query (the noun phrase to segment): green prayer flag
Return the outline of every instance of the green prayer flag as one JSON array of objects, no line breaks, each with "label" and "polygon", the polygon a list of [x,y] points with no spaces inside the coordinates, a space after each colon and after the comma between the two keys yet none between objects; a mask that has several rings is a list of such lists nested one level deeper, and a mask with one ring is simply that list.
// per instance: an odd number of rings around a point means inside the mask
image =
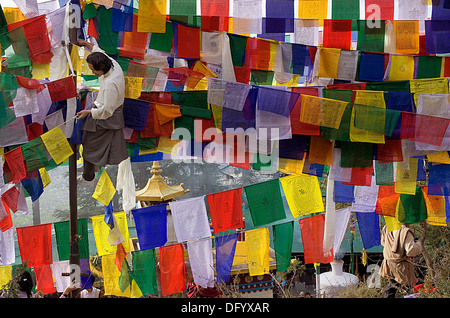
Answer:
[{"label": "green prayer flag", "polygon": [[149,149],[156,149],[158,141],[158,138],[156,137],[144,138],[141,137],[140,132],[136,143],[139,145],[139,148],[144,150]]},{"label": "green prayer flag", "polygon": [[23,158],[26,163],[27,171],[34,171],[38,170],[43,167],[48,166],[49,162],[47,158],[46,149],[40,137],[38,137],[22,145]]},{"label": "green prayer flag", "polygon": [[83,11],[83,15],[82,16],[84,20],[87,20],[94,17],[98,15],[97,9],[95,4],[93,3],[87,3]]},{"label": "green prayer flag", "polygon": [[386,109],[385,129],[385,130],[384,134],[387,136],[392,136],[392,134],[399,120],[401,113],[401,111]]},{"label": "green prayer flag", "polygon": [[394,185],[394,164],[393,162],[381,163],[376,160],[374,165],[375,169],[376,183],[378,185]]},{"label": "green prayer flag", "polygon": [[173,24],[170,22],[166,22],[166,29],[165,33],[152,33],[150,39],[149,48],[152,49],[156,50],[170,53],[172,48],[173,38],[174,37],[173,32]]},{"label": "green prayer flag", "polygon": [[32,65],[31,61],[28,47],[28,43],[23,30],[23,27],[19,27],[3,34],[0,34],[0,39],[2,54],[2,56],[6,56],[7,64],[7,68],[10,69],[22,67],[29,67]]},{"label": "green prayer flag", "polygon": [[272,85],[273,80],[274,76],[274,72],[273,71],[269,71],[253,69],[251,71],[251,77],[250,84],[253,85]]},{"label": "green prayer flag", "polygon": [[112,32],[112,8],[107,9],[103,6],[98,6],[98,23],[99,27],[98,34],[98,41],[99,47],[103,49],[107,54],[112,55],[117,55],[119,51],[118,46],[119,48],[119,32]]},{"label": "green prayer flag", "polygon": [[[357,41],[357,51],[384,52],[385,30],[385,21],[380,20],[376,21],[369,20],[366,24],[366,20],[358,20],[357,23],[358,36]],[[380,24],[375,27],[370,23],[377,23]]]},{"label": "green prayer flag", "polygon": [[[389,92],[410,92],[410,83],[409,79],[404,81],[400,81],[382,82],[372,82],[366,83],[366,90],[380,91]],[[388,94],[384,94],[386,100],[387,97],[388,99]]]},{"label": "green prayer flag", "polygon": [[206,91],[171,91],[171,102],[176,105],[192,107],[208,109],[207,94],[209,93],[205,90]]},{"label": "green prayer flag", "polygon": [[242,67],[244,65],[244,61],[246,46],[247,38],[244,36],[237,35],[233,34],[228,34],[228,35],[230,42],[230,47],[232,58],[233,67],[234,66]]},{"label": "green prayer flag", "polygon": [[348,20],[350,19],[354,20],[358,20],[360,17],[360,0],[332,0],[332,19]]},{"label": "green prayer flag", "polygon": [[442,57],[432,56],[419,56],[416,79],[433,78],[437,78],[441,76]]},{"label": "green prayer flag", "polygon": [[330,89],[323,89],[323,97],[326,98],[348,102],[343,114],[339,128],[337,129],[326,127],[321,126],[322,136],[323,139],[332,139],[342,141],[350,141],[349,130],[350,132],[350,125],[352,110],[352,104],[353,94],[352,90]]},{"label": "green prayer flag", "polygon": [[367,131],[381,134],[385,134],[385,127],[386,109],[384,108],[370,106],[366,105],[362,105],[354,104],[355,113],[354,124],[356,128],[365,130]]},{"label": "green prayer flag", "polygon": [[199,27],[200,27],[200,17],[196,17],[197,11],[197,0],[170,0],[170,21],[177,22]]},{"label": "green prayer flag", "polygon": [[[70,250],[70,226],[69,221],[62,221],[53,223],[55,230],[59,260],[69,260]],[[79,236],[78,243],[80,258],[89,258],[89,252],[88,229],[88,218],[82,218],[77,220],[78,226],[78,234]]]},{"label": "green prayer flag", "polygon": [[255,227],[266,225],[266,224],[285,219],[285,214],[284,207],[281,195],[279,179],[273,180],[245,187],[244,188],[248,203],[253,223]]},{"label": "green prayer flag", "polygon": [[124,292],[130,285],[134,278],[134,274],[133,273],[130,269],[128,262],[126,258],[122,261],[121,268],[121,272],[118,283],[121,292]]},{"label": "green prayer flag", "polygon": [[421,221],[426,220],[427,216],[427,213],[424,199],[421,187],[416,185],[416,195],[401,194],[400,199],[398,213],[398,220],[403,223],[418,223]]},{"label": "green prayer flag", "polygon": [[288,223],[277,224],[273,226],[273,242],[276,255],[276,259],[277,269],[278,272],[284,272],[289,268],[290,264],[293,238],[294,222],[286,222]]},{"label": "green prayer flag", "polygon": [[181,114],[185,116],[189,116],[198,118],[211,119],[212,113],[213,112],[209,109],[207,109],[192,107],[184,106],[180,108]]},{"label": "green prayer flag", "polygon": [[359,142],[341,142],[341,167],[345,168],[360,167],[369,167],[373,166],[373,144],[369,143]]},{"label": "green prayer flag", "polygon": [[157,279],[155,267],[156,258],[154,249],[150,249],[146,250],[132,251],[132,258],[134,279],[136,283],[141,291],[143,295],[150,294],[158,294]]}]

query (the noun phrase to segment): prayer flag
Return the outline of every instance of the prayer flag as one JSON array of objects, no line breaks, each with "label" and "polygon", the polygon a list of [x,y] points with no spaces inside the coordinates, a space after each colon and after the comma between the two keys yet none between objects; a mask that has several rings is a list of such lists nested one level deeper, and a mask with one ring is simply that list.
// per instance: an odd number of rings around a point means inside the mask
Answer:
[{"label": "prayer flag", "polygon": [[401,134],[400,138],[433,145],[437,146],[441,146],[445,133],[450,123],[450,119],[440,117],[430,116],[407,112],[402,112]]},{"label": "prayer flag", "polygon": [[130,287],[127,287],[123,292],[120,288],[119,282],[121,274],[115,263],[115,254],[107,254],[102,256],[101,260],[102,262],[102,269],[104,288],[105,295],[112,295],[126,297],[130,297]]},{"label": "prayer flag", "polygon": [[167,0],[140,0],[138,10],[138,17],[137,32],[165,33],[166,21],[166,12]]},{"label": "prayer flag", "polygon": [[133,217],[135,221],[140,250],[151,249],[165,245],[167,241],[167,216],[166,203],[132,210]]},{"label": "prayer flag", "polygon": [[274,180],[268,181],[244,187],[248,202],[251,216],[254,226],[259,226],[274,222],[286,218],[280,190],[280,185],[278,179]]},{"label": "prayer flag", "polygon": [[351,210],[355,212],[375,212],[379,186],[376,184],[374,175],[373,177],[369,186],[355,186],[354,191],[355,201],[352,205]]},{"label": "prayer flag", "polygon": [[302,240],[304,255],[304,264],[319,263],[328,263],[332,262],[333,258],[333,253],[323,253],[323,244],[324,230],[325,218],[323,214],[319,214],[311,216],[305,218],[299,219]]},{"label": "prayer flag", "polygon": [[156,261],[155,250],[153,249],[149,249],[147,250],[140,250],[132,252],[132,259],[134,279],[136,283],[141,291],[143,295],[152,294],[158,294],[157,280],[155,266]]},{"label": "prayer flag", "polygon": [[48,265],[52,263],[52,253],[51,224],[40,224],[42,225],[37,225],[21,227],[16,227],[19,249],[22,262],[27,262],[27,266]]},{"label": "prayer flag", "polygon": [[173,46],[173,40],[174,36],[173,23],[168,21],[166,21],[165,32],[163,33],[152,33],[150,39],[149,48],[152,49],[165,52],[170,53]]},{"label": "prayer flag", "polygon": [[[426,49],[426,54],[433,54],[448,53],[450,50],[450,44],[448,43],[448,39],[450,35],[450,21],[447,19],[441,20],[435,19],[437,20],[426,20],[425,23]],[[441,1],[439,2],[443,3],[446,1]]]},{"label": "prayer flag", "polygon": [[289,267],[291,258],[293,237],[294,225],[293,221],[291,222],[277,224],[273,226],[273,242],[276,255],[277,271],[282,272],[286,271]]},{"label": "prayer flag", "polygon": [[215,236],[216,258],[216,270],[219,281],[225,283],[229,281],[231,269],[233,264],[233,260],[235,255],[237,241],[239,233],[230,234],[221,236]]},{"label": "prayer flag", "polygon": [[201,23],[202,31],[223,31],[228,32],[229,26],[229,0],[203,0],[200,5],[201,15]]},{"label": "prayer flag", "polygon": [[[318,49],[319,51],[315,58],[315,66],[316,64],[315,70],[317,69],[317,75],[319,77],[331,78],[336,79],[338,78],[338,69],[340,57],[341,49],[337,48],[331,48],[323,47]],[[314,73],[316,75],[315,71]]]},{"label": "prayer flag", "polygon": [[324,24],[323,47],[328,48],[334,48],[338,49],[351,50],[351,38],[352,24],[352,20],[331,20],[325,19]]},{"label": "prayer flag", "polygon": [[273,89],[260,86],[258,90],[258,100],[257,104],[258,110],[274,113],[288,118],[292,110],[300,95],[298,93],[280,89]]},{"label": "prayer flag", "polygon": [[138,17],[136,14],[133,18],[133,32],[124,32],[123,35],[121,44],[119,50],[119,55],[125,57],[134,58],[139,60],[143,60],[145,56],[145,50],[147,45],[147,41],[148,33],[144,32],[140,32],[138,29]]},{"label": "prayer flag", "polygon": [[249,230],[245,232],[245,240],[247,247],[248,255],[247,253],[248,261],[249,275],[254,276],[267,274],[269,271],[269,246],[270,240],[269,231],[267,227],[257,228],[258,229]]},{"label": "prayer flag", "polygon": [[310,144],[308,161],[311,163],[326,165],[333,165],[333,153],[334,143],[326,139],[324,139],[320,136],[311,136]]},{"label": "prayer flag", "polygon": [[380,225],[379,216],[376,212],[367,213],[355,212],[356,215],[359,229],[363,243],[363,245],[366,250],[371,248],[377,246],[381,245],[380,234]]},{"label": "prayer flag", "polygon": [[20,193],[16,186],[12,186],[12,187],[1,194],[1,198],[3,202],[9,209],[15,213],[17,210],[17,206]]},{"label": "prayer flag", "polygon": [[293,87],[292,91],[300,94],[300,95],[290,114],[292,134],[309,135],[320,135],[320,125],[313,125],[301,122],[300,119],[301,113],[302,99],[302,95],[307,95],[318,96],[318,88],[302,87]]},{"label": "prayer flag", "polygon": [[193,198],[169,202],[170,210],[171,208],[176,237],[179,243],[211,236],[211,232],[207,215],[205,200],[205,196],[201,196]]},{"label": "prayer flag", "polygon": [[428,187],[424,186],[422,189],[423,194],[427,210],[427,223],[431,225],[442,226],[447,226],[446,219],[446,215],[445,200],[444,196],[432,195],[427,195]]},{"label": "prayer flag", "polygon": [[20,146],[3,154],[5,155],[4,156],[9,169],[12,174],[12,183],[16,183],[26,178],[27,173],[27,169],[25,163],[23,159],[22,149],[21,146]]},{"label": "prayer flag", "polygon": [[115,225],[112,230],[107,223],[105,223],[103,215],[99,215],[91,217],[92,222],[92,226],[96,244],[98,256],[102,256],[108,254],[115,254],[117,250],[117,246],[116,245],[122,242],[124,246],[126,252],[130,252],[129,238],[129,234],[126,216],[126,212],[115,212],[114,215],[114,219]]},{"label": "prayer flag", "polygon": [[365,20],[394,20],[394,0],[365,0]]},{"label": "prayer flag", "polygon": [[[384,52],[385,40],[385,21],[361,20],[357,20],[358,33],[357,44],[357,50],[371,52]],[[375,28],[373,24],[378,22],[380,24]]]},{"label": "prayer flag", "polygon": [[56,164],[60,164],[67,160],[73,153],[73,151],[60,127],[56,127],[51,130],[41,135],[42,140],[48,152],[49,152]]},{"label": "prayer flag", "polygon": [[97,200],[101,203],[107,207],[114,196],[116,192],[116,190],[109,177],[105,170],[103,170],[97,183],[94,193],[92,197]]},{"label": "prayer flag", "polygon": [[139,99],[139,98],[141,94],[143,79],[142,77],[136,77],[126,76],[124,77],[125,81],[125,98],[135,99]]},{"label": "prayer flag", "polygon": [[50,264],[41,264],[39,265],[35,265],[33,266],[34,272],[36,276],[36,291],[41,291],[45,294],[51,294],[55,293],[55,289],[53,281],[53,277],[51,268]]},{"label": "prayer flag", "polygon": [[411,21],[389,21],[389,23],[392,23],[394,30],[395,53],[400,54],[419,54],[419,20],[413,20]]},{"label": "prayer flag", "polygon": [[[53,225],[55,230],[56,242],[59,259],[61,261],[65,260],[69,260],[70,252],[70,226],[69,221],[64,221],[60,222],[54,222]],[[88,218],[81,218],[77,220],[78,232],[77,232],[79,236],[78,241],[78,246],[80,258],[89,258],[89,253],[88,228]]]},{"label": "prayer flag", "polygon": [[320,0],[316,1],[310,0],[300,0],[298,4],[298,19],[319,19],[319,26],[323,26],[323,20],[327,18],[328,0]]},{"label": "prayer flag", "polygon": [[16,255],[15,251],[14,234],[15,229],[11,228],[7,230],[2,232],[0,230],[0,259],[3,265],[7,265],[14,264]]},{"label": "prayer flag", "polygon": [[400,222],[405,223],[418,223],[421,221],[426,220],[427,216],[427,213],[424,198],[420,186],[418,185],[416,190],[415,195],[401,194],[397,205],[398,211],[396,212],[397,218]]},{"label": "prayer flag", "polygon": [[403,161],[397,163],[396,177],[395,182],[395,193],[401,193],[413,195],[416,193],[416,185],[418,166],[418,158],[409,158],[408,162]]},{"label": "prayer flag", "polygon": [[348,103],[341,101],[318,97],[306,95],[302,95],[302,102],[300,120],[302,122],[315,125],[319,125],[325,127],[337,129],[339,128],[344,112]]},{"label": "prayer flag", "polygon": [[174,46],[176,54],[175,56],[179,58],[190,59],[196,60],[200,59],[200,28],[188,26],[180,24],[175,24],[174,34],[176,42],[173,42],[177,45]]},{"label": "prayer flag", "polygon": [[383,54],[379,54],[366,52],[361,52],[359,67],[359,75],[358,77],[359,81],[366,81],[370,82],[375,81],[383,81],[384,76],[385,72],[385,57]]},{"label": "prayer flag", "polygon": [[27,172],[38,170],[43,167],[47,166],[49,164],[45,150],[45,147],[40,137],[31,140],[27,143],[22,145],[22,152],[24,160],[26,162]]},{"label": "prayer flag", "polygon": [[332,16],[331,14],[332,19],[347,19],[358,20],[360,17],[360,1],[358,0],[332,0]]},{"label": "prayer flag", "polygon": [[429,166],[428,190],[427,195],[439,195],[450,196],[450,186],[449,182],[450,174],[450,164],[445,164],[429,163],[428,168]]},{"label": "prayer flag", "polygon": [[412,80],[414,76],[415,64],[413,56],[403,55],[391,55],[390,67],[389,76],[389,81]]},{"label": "prayer flag", "polygon": [[318,179],[316,176],[304,175],[293,175],[279,178],[291,212],[294,218],[310,214],[324,211],[324,207]]},{"label": "prayer flag", "polygon": [[187,242],[187,248],[189,257],[189,261],[193,277],[194,283],[204,288],[214,287],[214,266],[211,240],[212,239],[208,238],[199,240]]},{"label": "prayer flag", "polygon": [[336,180],[334,182],[333,197],[333,201],[336,203],[347,203],[347,202],[351,203],[355,201],[354,192],[354,185],[350,185],[344,184],[340,181]]},{"label": "prayer flag", "polygon": [[222,232],[232,229],[238,229],[244,227],[242,216],[242,188],[235,189],[226,191],[207,195],[208,204],[213,228],[215,233]]},{"label": "prayer flag", "polygon": [[184,292],[186,286],[185,267],[183,245],[181,244],[176,244],[174,245],[165,246],[160,248],[160,275],[161,293],[163,297],[176,293]]},{"label": "prayer flag", "polygon": [[394,186],[388,185],[380,185],[377,198],[376,208],[376,212],[381,215],[395,217],[395,214],[397,203],[400,197],[400,194],[395,192]]},{"label": "prayer flag", "polygon": [[125,98],[124,102],[123,111],[125,126],[132,129],[142,131],[146,126],[146,124],[150,106],[148,101],[136,100]]},{"label": "prayer flag", "polygon": [[12,278],[12,265],[3,265],[5,266],[0,266],[0,287],[2,288],[10,282]]},{"label": "prayer flag", "polygon": [[56,102],[76,97],[77,94],[74,82],[72,76],[67,77],[63,78],[53,81],[46,83],[52,102]]}]

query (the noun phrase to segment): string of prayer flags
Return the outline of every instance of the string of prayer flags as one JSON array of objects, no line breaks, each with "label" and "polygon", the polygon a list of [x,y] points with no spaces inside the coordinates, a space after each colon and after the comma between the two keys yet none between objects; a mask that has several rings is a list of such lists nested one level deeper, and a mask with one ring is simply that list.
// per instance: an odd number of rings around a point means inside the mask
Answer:
[{"label": "string of prayer flags", "polygon": [[294,218],[310,214],[324,211],[324,207],[318,179],[316,176],[304,175],[292,175],[290,176],[282,177],[280,180],[290,210]]},{"label": "string of prayer flags", "polygon": [[138,8],[138,19],[137,30],[138,32],[165,33],[166,21],[166,12],[167,0],[140,0]]},{"label": "string of prayer flags", "polygon": [[245,192],[248,202],[252,220],[255,227],[263,225],[284,219],[286,217],[280,191],[280,185],[278,179],[268,181],[244,187]]},{"label": "string of prayer flags", "polygon": [[331,128],[338,129],[340,125],[344,112],[348,103],[346,102],[324,98],[306,95],[302,95],[302,100],[300,120],[301,122]]},{"label": "string of prayer flags", "polygon": [[368,213],[356,212],[357,221],[363,244],[365,250],[367,250],[375,246],[381,245],[380,232],[380,226],[379,215],[375,212]]},{"label": "string of prayer flags", "polygon": [[291,91],[279,89],[274,89],[266,87],[258,87],[258,100],[257,104],[258,110],[269,112],[280,115],[288,118],[292,110],[300,95],[298,93]]},{"label": "string of prayer flags", "polygon": [[304,264],[319,263],[329,263],[333,261],[333,252],[325,254],[323,251],[323,242],[324,232],[325,218],[323,214],[319,214],[311,216],[299,219],[300,228],[301,232],[302,242],[304,253]]},{"label": "string of prayer flags", "polygon": [[293,237],[294,225],[294,221],[273,225],[273,240],[274,248],[276,255],[277,271],[282,272],[286,271],[289,267],[291,258]]},{"label": "string of prayer flags", "polygon": [[132,252],[132,260],[134,280],[138,286],[140,290],[143,295],[152,294],[158,294],[157,279],[155,265],[156,261],[155,250],[153,249],[149,249],[147,250],[140,250]]},{"label": "string of prayer flags", "polygon": [[263,275],[269,273],[269,245],[270,241],[269,230],[267,227],[257,228],[258,229],[249,230],[245,232],[245,240],[247,247],[247,251],[249,274],[251,276]]},{"label": "string of prayer flags", "polygon": [[174,45],[175,57],[180,58],[191,60],[190,59],[196,60],[200,59],[200,28],[188,26],[180,24],[173,24],[174,30]]},{"label": "string of prayer flags", "polygon": [[[69,260],[70,252],[70,226],[69,221],[54,222],[53,225],[55,230],[57,249],[60,261]],[[89,258],[89,253],[88,228],[88,218],[81,218],[77,220],[78,232],[77,232],[79,236],[78,241],[79,252],[80,258]]]},{"label": "string of prayer flags", "polygon": [[97,253],[101,256],[108,254],[115,254],[117,250],[117,244],[122,243],[126,252],[130,252],[129,238],[129,234],[126,216],[126,212],[117,212],[113,214],[114,218],[114,227],[112,230],[110,227],[104,220],[104,215],[99,215],[91,217],[93,230],[97,249]]},{"label": "string of prayer flags", "polygon": [[189,257],[189,261],[193,277],[194,283],[204,288],[214,287],[214,265],[212,247],[210,238],[205,239],[187,242],[187,248]]},{"label": "string of prayer flags", "polygon": [[16,228],[19,249],[22,262],[27,262],[27,266],[48,265],[52,263],[52,249],[51,228],[51,224],[40,224],[42,225],[25,226]]},{"label": "string of prayer flags", "polygon": [[27,169],[23,158],[22,150],[21,146],[19,146],[14,149],[4,153],[4,155],[8,168],[12,175],[12,183],[16,183],[26,178],[27,173]]},{"label": "string of prayer flags", "polygon": [[211,232],[207,215],[205,200],[205,196],[202,196],[193,198],[169,202],[169,205],[172,212],[173,222],[176,236],[179,243],[211,236]]},{"label": "string of prayer flags", "polygon": [[238,237],[239,233],[234,233],[215,237],[216,259],[216,271],[219,282],[225,283],[229,281],[230,277],[231,270],[235,254]]},{"label": "string of prayer flags", "polygon": [[165,245],[167,241],[167,213],[166,204],[161,204],[132,210],[133,217],[135,221],[140,250],[151,249]]},{"label": "string of prayer flags", "polygon": [[235,189],[226,191],[207,195],[208,205],[211,217],[212,225],[215,233],[222,232],[232,229],[238,229],[244,227],[242,216],[242,188]]},{"label": "string of prayer flags", "polygon": [[174,245],[164,246],[160,248],[160,281],[161,293],[163,297],[176,293],[185,291],[186,287],[185,266],[183,246],[182,244],[176,244]]},{"label": "string of prayer flags", "polygon": [[103,170],[98,181],[94,192],[92,196],[93,198],[97,200],[101,203],[106,206],[110,205],[109,204],[116,192],[116,190],[113,184],[106,171],[107,170]]}]

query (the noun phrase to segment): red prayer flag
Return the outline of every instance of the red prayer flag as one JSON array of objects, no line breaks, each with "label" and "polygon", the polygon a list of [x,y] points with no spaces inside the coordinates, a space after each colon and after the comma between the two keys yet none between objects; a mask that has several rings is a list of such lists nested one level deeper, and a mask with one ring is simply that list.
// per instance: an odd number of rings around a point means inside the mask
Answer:
[{"label": "red prayer flag", "polygon": [[[0,230],[3,232],[7,230],[13,226],[11,225],[13,225],[11,216],[9,208],[8,209],[5,205],[5,209],[7,213],[7,216],[3,218],[0,222]],[[4,202],[0,202],[1,205]]]},{"label": "red prayer flag", "polygon": [[119,52],[120,56],[138,59],[140,60],[144,59],[145,55],[145,50],[147,46],[147,42],[148,32],[137,32],[137,25],[138,21],[137,15],[134,15],[133,20],[133,27],[132,32],[124,32]]},{"label": "red prayer flag", "polygon": [[228,32],[229,28],[229,0],[201,0],[201,31],[211,32],[213,31]]},{"label": "red prayer flag", "polygon": [[443,77],[450,77],[450,57],[444,57],[445,61],[444,62],[444,72]]},{"label": "red prayer flag", "polygon": [[247,84],[249,84],[251,76],[251,69],[247,67],[244,67],[234,66],[234,70],[236,78],[236,82]]},{"label": "red prayer flag", "polygon": [[50,264],[53,262],[52,257],[52,250],[51,223],[45,224],[21,227],[16,227],[19,248],[22,262],[26,261],[28,266],[34,266],[46,264]]},{"label": "red prayer flag", "polygon": [[46,83],[52,102],[55,102],[72,98],[77,96],[76,88],[72,77],[69,76],[64,78],[50,82]]},{"label": "red prayer flag", "polygon": [[184,256],[184,252],[182,244],[176,244],[172,245],[160,247],[160,273],[161,293],[163,297],[176,293],[183,292],[186,287],[185,269]]},{"label": "red prayer flag", "polygon": [[211,216],[212,225],[215,233],[244,227],[242,215],[242,188],[241,188],[231,190],[207,195],[208,203]]},{"label": "red prayer flag", "polygon": [[34,122],[29,125],[26,126],[27,132],[28,140],[31,141],[36,138],[42,135],[43,133],[43,125],[40,124],[36,122]]},{"label": "red prayer flag", "polygon": [[341,183],[347,185],[366,186],[371,186],[373,170],[373,166],[369,167],[352,167],[351,173],[351,177],[349,182],[343,182]]},{"label": "red prayer flag", "polygon": [[253,68],[251,69],[269,70],[270,54],[270,42],[258,38],[254,38],[248,37],[246,43],[245,60],[244,67]]},{"label": "red prayer flag", "polygon": [[319,263],[329,263],[333,261],[333,256],[332,249],[330,255],[325,256],[323,252],[323,246],[324,228],[325,218],[323,214],[318,214],[313,216],[307,217],[299,220],[301,231],[302,242],[304,251],[304,264]]},{"label": "red prayer flag", "polygon": [[393,162],[398,162],[403,161],[402,145],[401,140],[387,140],[386,139],[385,144],[378,144],[378,150],[377,154],[378,162],[382,163]]},{"label": "red prayer flag", "polygon": [[313,135],[317,136],[320,135],[320,126],[301,122],[300,120],[301,108],[302,101],[301,100],[301,95],[318,96],[318,88],[306,87],[293,87],[292,92],[301,94],[293,108],[290,115],[292,134],[305,135]]},{"label": "red prayer flag", "polygon": [[351,38],[352,24],[352,20],[329,20],[324,20],[323,43],[323,47],[329,48],[333,48],[349,50],[351,49]]},{"label": "red prayer flag", "polygon": [[92,18],[91,17],[88,21],[88,35],[92,37],[98,38],[98,33],[94,23],[94,19]]},{"label": "red prayer flag", "polygon": [[34,270],[36,277],[36,291],[41,291],[45,294],[51,294],[56,292],[55,287],[53,281],[53,277],[51,268],[50,264],[44,264],[42,265],[34,266]]},{"label": "red prayer flag", "polygon": [[190,59],[200,59],[200,28],[194,27],[178,24],[177,27],[177,57],[181,58]]},{"label": "red prayer flag", "polygon": [[[394,0],[365,0],[365,20],[394,20]],[[383,23],[385,22],[380,22]]]},{"label": "red prayer flag", "polygon": [[395,193],[395,185],[379,185],[376,207],[376,213],[382,215],[388,216],[395,217],[395,214],[397,203],[400,198],[400,193]]},{"label": "red prayer flag", "polygon": [[407,112],[402,112],[402,117],[400,138],[433,145],[437,146],[441,146],[445,133],[450,123],[450,119]]},{"label": "red prayer flag", "polygon": [[14,149],[7,152],[4,155],[6,162],[12,174],[12,183],[16,183],[26,178],[27,173],[27,169],[23,157],[22,150],[21,146],[19,146]]},{"label": "red prayer flag", "polygon": [[14,213],[17,211],[17,205],[20,192],[19,191],[15,186],[13,186],[1,195],[1,198],[4,204],[5,205],[9,207]]},{"label": "red prayer flag", "polygon": [[16,75],[17,84],[22,87],[29,89],[38,89],[40,88],[42,84],[36,79],[32,79],[20,76],[21,75]]},{"label": "red prayer flag", "polygon": [[122,243],[119,243],[117,247],[115,259],[115,263],[119,271],[121,271],[121,269],[123,261],[126,257],[126,252]]}]

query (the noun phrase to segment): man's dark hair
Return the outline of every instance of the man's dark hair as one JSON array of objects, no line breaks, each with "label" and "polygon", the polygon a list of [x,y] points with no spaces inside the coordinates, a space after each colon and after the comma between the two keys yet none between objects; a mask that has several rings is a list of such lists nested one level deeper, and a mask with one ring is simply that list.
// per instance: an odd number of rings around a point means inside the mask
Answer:
[{"label": "man's dark hair", "polygon": [[113,66],[112,62],[108,56],[100,52],[94,52],[89,55],[86,59],[87,62],[92,65],[95,70],[98,71],[102,71],[105,75]]}]

